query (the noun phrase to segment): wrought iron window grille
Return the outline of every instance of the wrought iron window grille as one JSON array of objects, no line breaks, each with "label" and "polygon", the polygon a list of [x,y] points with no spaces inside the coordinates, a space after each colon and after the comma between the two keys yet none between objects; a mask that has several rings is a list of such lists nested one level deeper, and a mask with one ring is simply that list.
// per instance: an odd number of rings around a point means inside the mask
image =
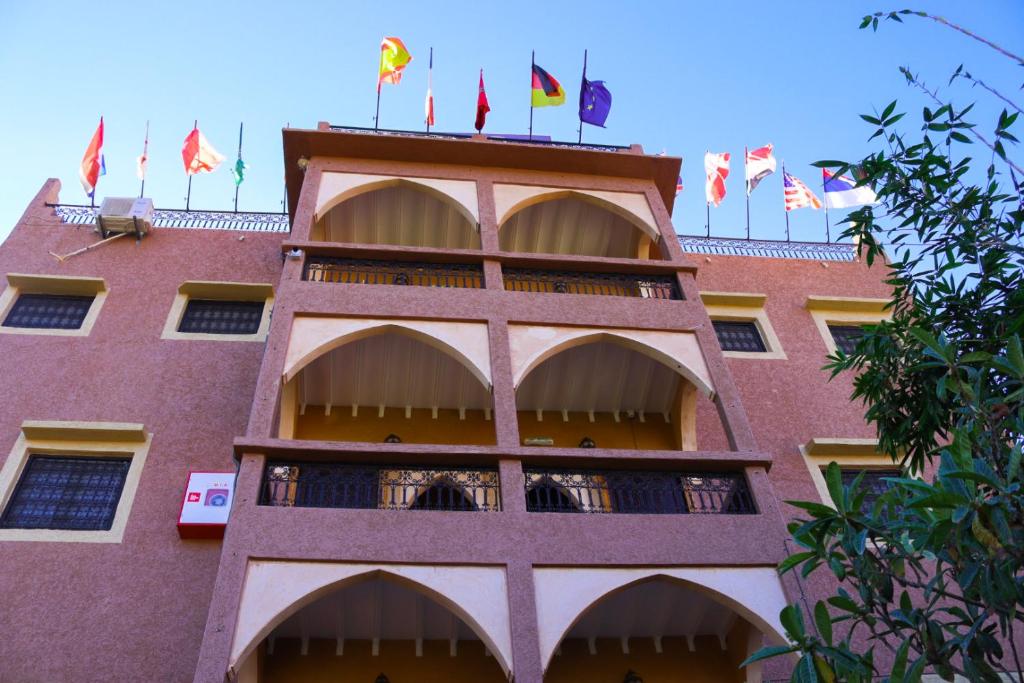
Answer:
[{"label": "wrought iron window grille", "polygon": [[177,330],[184,333],[250,335],[259,331],[265,305],[265,301],[236,301],[189,299]]},{"label": "wrought iron window grille", "polygon": [[484,274],[481,264],[436,263],[353,259],[318,256],[309,256],[304,264],[303,279],[307,281],[346,284],[417,286],[451,288],[470,288],[479,289],[484,287]]},{"label": "wrought iron window grille", "polygon": [[722,321],[714,320],[712,324],[723,351],[758,352],[766,352],[767,348],[755,323],[742,321]]},{"label": "wrought iron window grille", "polygon": [[834,340],[836,347],[848,355],[854,352],[860,339],[864,333],[863,327],[855,325],[828,325],[828,329]]},{"label": "wrought iron window grille", "polygon": [[81,530],[109,530],[112,525],[130,464],[130,458],[116,458],[66,457],[43,455],[31,455],[0,520],[0,528]]},{"label": "wrought iron window grille", "polygon": [[898,478],[903,475],[898,468],[875,469],[867,470],[855,468],[842,468],[840,473],[842,484],[846,487],[850,486],[857,477],[863,473],[863,477],[860,487],[865,493],[863,504],[865,509],[870,509],[881,495],[889,491],[892,486],[891,482],[885,480],[889,478]]},{"label": "wrought iron window grille", "polygon": [[274,461],[267,464],[264,474],[260,503],[266,506],[360,509],[494,512],[500,510],[500,490],[498,470],[488,468],[433,468],[403,465],[363,465],[359,464]]},{"label": "wrought iron window grille", "polygon": [[3,322],[3,326],[16,328],[73,330],[81,327],[95,298],[94,296],[81,296],[23,293],[18,296]]},{"label": "wrought iron window grille", "polygon": [[668,275],[642,275],[508,268],[503,269],[504,289],[510,291],[541,293],[554,293],[613,296],[673,300],[683,300],[675,277]]},{"label": "wrought iron window grille", "polygon": [[713,473],[595,470],[569,472],[551,469],[526,469],[525,474],[525,487],[527,510],[533,512],[659,514],[756,514],[756,509],[745,477],[739,473]]}]

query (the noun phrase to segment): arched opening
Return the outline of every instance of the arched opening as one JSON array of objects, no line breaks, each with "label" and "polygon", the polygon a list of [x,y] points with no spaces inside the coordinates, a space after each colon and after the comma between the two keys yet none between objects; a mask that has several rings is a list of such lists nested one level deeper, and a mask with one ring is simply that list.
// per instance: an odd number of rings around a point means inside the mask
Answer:
[{"label": "arched opening", "polygon": [[660,259],[661,255],[657,244],[657,236],[651,234],[626,213],[586,195],[568,192],[562,192],[535,199],[506,218],[498,230],[501,250],[513,252],[564,254],[639,259]]},{"label": "arched opening", "polygon": [[478,509],[471,497],[467,495],[464,489],[448,477],[445,477],[436,481],[428,487],[419,492],[409,507],[411,509],[445,511],[474,511]]},{"label": "arched opening", "polygon": [[353,191],[342,201],[329,209],[317,220],[312,229],[311,239],[317,241],[458,249],[480,249],[480,237],[478,227],[465,208],[444,194],[424,185],[400,179],[392,179],[371,184]]},{"label": "arched opening", "polygon": [[526,507],[529,512],[563,512],[574,513],[581,512],[581,502],[571,495],[564,486],[559,486],[550,476],[543,476],[532,482],[528,481],[526,491]]},{"label": "arched opening", "polygon": [[381,672],[394,682],[423,680],[424,672],[429,671],[434,680],[500,682],[507,680],[498,659],[481,638],[480,627],[470,623],[425,586],[382,572],[375,572],[343,584],[293,613],[274,627],[250,656],[247,665],[257,673],[246,683],[306,683],[310,681],[330,681],[334,683],[363,683],[375,680]]},{"label": "arched opening", "polygon": [[565,633],[547,664],[544,683],[566,683],[583,680],[614,680],[622,680],[627,671],[632,670],[644,680],[662,683],[688,683],[695,681],[750,683],[761,681],[760,666],[739,669],[739,664],[764,644],[763,632],[715,594],[683,581],[665,576],[657,576],[635,582],[606,594],[583,611]]},{"label": "arched opening", "polygon": [[681,365],[667,366],[661,353],[613,335],[596,335],[571,341],[546,353],[527,372],[517,387],[516,396],[520,437],[529,443],[546,444],[558,447],[585,447],[660,450],[697,450],[697,408],[699,400],[709,401],[698,396],[697,386],[685,375]]},{"label": "arched opening", "polygon": [[398,326],[386,326],[365,331],[326,346],[327,350],[307,363],[286,383],[282,398],[280,438],[335,441],[470,444],[486,445],[496,443],[492,415],[493,400],[489,388],[482,383],[479,368],[469,368],[464,357],[458,356],[444,343]]}]

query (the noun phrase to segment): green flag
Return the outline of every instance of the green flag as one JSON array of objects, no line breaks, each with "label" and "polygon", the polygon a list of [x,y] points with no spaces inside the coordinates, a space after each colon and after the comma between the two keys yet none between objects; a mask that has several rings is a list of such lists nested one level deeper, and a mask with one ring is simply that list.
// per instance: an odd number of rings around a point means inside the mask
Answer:
[{"label": "green flag", "polygon": [[244,180],[245,173],[248,167],[246,163],[239,157],[231,170],[236,186],[239,186]]}]

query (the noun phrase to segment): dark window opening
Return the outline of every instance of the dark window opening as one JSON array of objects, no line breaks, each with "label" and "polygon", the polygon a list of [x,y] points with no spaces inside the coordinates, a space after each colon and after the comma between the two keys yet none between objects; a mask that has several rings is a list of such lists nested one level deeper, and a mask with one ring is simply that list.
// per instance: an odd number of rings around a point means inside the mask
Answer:
[{"label": "dark window opening", "polygon": [[1,528],[84,530],[109,530],[112,525],[131,460],[124,458],[61,457],[57,456],[31,456],[0,521]]},{"label": "dark window opening", "polygon": [[898,478],[902,476],[901,470],[894,468],[865,470],[854,468],[841,468],[841,480],[844,486],[849,487],[859,475],[863,473],[860,489],[866,491],[863,506],[865,510],[870,509],[881,495],[892,488],[892,484],[885,479],[892,478]]},{"label": "dark window opening", "polygon": [[828,325],[828,328],[838,349],[848,355],[854,352],[858,343],[864,332],[864,327],[853,325]]},{"label": "dark window opening", "polygon": [[545,478],[528,488],[526,492],[526,500],[527,510],[531,512],[564,512],[573,513],[580,512],[580,506],[564,488],[556,484],[549,478]]},{"label": "dark window opening", "polygon": [[178,328],[178,332],[193,333],[245,335],[255,334],[259,329],[265,305],[265,301],[233,301],[189,299],[184,313]]},{"label": "dark window opening", "polygon": [[408,509],[454,511],[475,511],[477,507],[461,487],[449,480],[440,480],[424,490],[416,498]]},{"label": "dark window opening", "polygon": [[95,296],[76,296],[26,293],[19,295],[3,322],[3,326],[8,327],[40,329],[80,329],[94,300]]},{"label": "dark window opening", "polygon": [[711,321],[723,351],[766,352],[767,349],[757,327],[754,322],[723,321]]}]

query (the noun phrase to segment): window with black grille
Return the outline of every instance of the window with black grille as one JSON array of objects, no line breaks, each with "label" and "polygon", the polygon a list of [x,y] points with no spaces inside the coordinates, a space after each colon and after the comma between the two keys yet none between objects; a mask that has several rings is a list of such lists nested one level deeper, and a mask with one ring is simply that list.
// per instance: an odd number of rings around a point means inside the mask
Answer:
[{"label": "window with black grille", "polygon": [[852,325],[829,325],[828,328],[838,349],[842,350],[846,354],[851,354],[855,351],[857,344],[864,333],[863,327]]},{"label": "window with black grille", "polygon": [[250,335],[258,332],[262,318],[265,301],[237,301],[189,299],[178,328],[178,332],[235,335]]},{"label": "window with black grille", "polygon": [[112,525],[130,464],[130,458],[104,458],[33,455],[29,459],[9,503],[0,518],[0,528],[83,530],[109,530]]},{"label": "window with black grille", "polygon": [[3,322],[4,327],[40,329],[60,329],[69,330],[81,328],[95,297],[91,296],[80,296],[24,293],[18,296]]},{"label": "window with black grille", "polygon": [[898,478],[902,476],[900,470],[895,468],[863,470],[858,468],[844,467],[841,471],[841,479],[844,486],[849,486],[863,472],[863,477],[860,488],[866,492],[863,504],[865,509],[869,509],[880,496],[891,488],[892,484],[885,479],[890,478]]},{"label": "window with black grille", "polygon": [[713,321],[713,326],[723,351],[766,352],[766,347],[755,322],[735,321]]}]

